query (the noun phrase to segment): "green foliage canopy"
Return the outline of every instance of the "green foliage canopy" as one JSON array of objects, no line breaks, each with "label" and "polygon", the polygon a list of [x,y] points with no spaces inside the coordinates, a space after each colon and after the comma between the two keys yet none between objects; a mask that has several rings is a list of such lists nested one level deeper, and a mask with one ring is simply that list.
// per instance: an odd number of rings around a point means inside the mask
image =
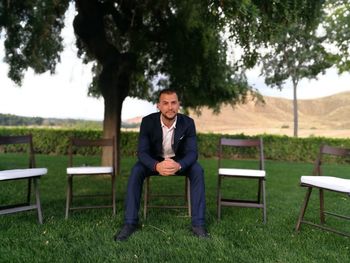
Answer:
[{"label": "green foliage canopy", "polygon": [[2,0],[0,3],[0,36],[5,39],[4,43],[5,47],[5,56],[4,61],[9,64],[10,68],[8,75],[16,84],[20,85],[25,72],[28,68],[32,68],[37,73],[43,73],[49,70],[53,74],[56,66],[60,61],[60,53],[63,49],[62,42],[62,38],[60,35],[61,30],[64,26],[64,15],[68,5],[68,1],[40,1],[42,0],[10,1]]},{"label": "green foliage canopy", "polygon": [[334,61],[340,73],[346,72],[350,71],[350,9],[350,5],[349,1],[343,0],[328,0],[326,3],[326,8],[327,16],[323,24],[327,34],[329,51],[333,56]]},{"label": "green foliage canopy", "polygon": [[[85,1],[75,0],[77,14],[74,23],[79,54],[86,61],[95,61],[94,72],[95,77],[89,93],[97,95],[103,93],[104,85],[108,89],[117,89],[124,90],[124,94],[150,100],[153,93],[159,86],[175,88],[179,93],[184,106],[194,108],[205,105],[217,110],[221,103],[239,101],[249,90],[243,71],[256,65],[258,57],[257,48],[280,35],[279,26],[286,26],[297,17],[300,23],[311,24],[320,11],[321,1],[309,0],[287,1],[260,1],[224,0],[218,1],[204,0],[177,0],[121,1],[95,0]],[[70,1],[37,0],[11,1],[0,1],[0,26],[5,42],[6,55],[5,60],[10,66],[9,77],[20,85],[24,71],[31,67],[39,74],[48,70],[54,72],[56,64],[60,61],[60,53],[63,48],[60,33],[63,26],[64,15]],[[231,41],[243,51],[239,59],[227,58],[227,40]],[[111,78],[115,78],[114,86]]]}]

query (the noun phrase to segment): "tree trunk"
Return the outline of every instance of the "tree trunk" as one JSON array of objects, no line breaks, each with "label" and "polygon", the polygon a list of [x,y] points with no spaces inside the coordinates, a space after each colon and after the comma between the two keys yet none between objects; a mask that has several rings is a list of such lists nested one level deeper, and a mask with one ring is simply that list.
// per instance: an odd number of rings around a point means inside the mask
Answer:
[{"label": "tree trunk", "polygon": [[109,166],[113,161],[116,164],[117,174],[119,174],[120,152],[120,141],[121,115],[122,105],[130,90],[130,79],[136,67],[136,58],[135,54],[128,52],[121,53],[117,47],[111,44],[110,40],[106,35],[105,22],[106,14],[102,8],[108,7],[101,2],[105,1],[96,1],[75,0],[78,13],[75,17],[73,24],[75,33],[79,36],[79,40],[83,42],[85,47],[102,67],[102,71],[98,78],[98,87],[104,99],[104,104],[105,108],[103,130],[103,137],[105,138],[114,136],[116,141],[115,150],[116,148],[116,156],[115,160],[110,160],[111,152],[107,150],[102,153],[102,163]]},{"label": "tree trunk", "polygon": [[298,137],[298,109],[297,92],[297,81],[293,80],[293,104],[294,122],[294,137]]},{"label": "tree trunk", "polygon": [[[103,133],[103,137],[105,138],[114,136],[116,141],[115,148],[116,153],[114,162],[115,162],[117,174],[120,174],[120,162],[121,120],[121,115],[123,102],[127,96],[130,88],[130,78],[132,74],[132,71],[130,67],[130,57],[122,55],[118,61],[119,63],[108,64],[103,66],[103,70],[99,77],[99,85],[104,101],[105,113],[104,111]],[[102,163],[107,165],[112,163],[112,160],[110,160],[111,152],[107,150],[103,152]]]},{"label": "tree trunk", "polygon": [[103,137],[106,138],[115,137],[115,160],[111,160],[111,151],[106,149],[103,153],[102,158],[102,165],[109,165],[113,162],[115,163],[117,175],[120,173],[120,138],[121,134],[120,130],[121,126],[121,115],[123,100],[126,99],[121,97],[116,91],[114,96],[108,96],[104,97],[104,104],[105,110],[104,114],[103,131]]}]

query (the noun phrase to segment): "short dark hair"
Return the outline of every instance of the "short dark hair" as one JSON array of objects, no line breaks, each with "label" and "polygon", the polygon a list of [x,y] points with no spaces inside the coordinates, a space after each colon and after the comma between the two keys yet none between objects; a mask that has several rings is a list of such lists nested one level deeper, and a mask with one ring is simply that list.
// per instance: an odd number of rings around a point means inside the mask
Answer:
[{"label": "short dark hair", "polygon": [[158,96],[158,103],[160,100],[160,98],[162,94],[174,94],[174,93],[178,96],[177,92],[176,91],[176,90],[169,88],[165,88],[167,89],[160,90]]}]

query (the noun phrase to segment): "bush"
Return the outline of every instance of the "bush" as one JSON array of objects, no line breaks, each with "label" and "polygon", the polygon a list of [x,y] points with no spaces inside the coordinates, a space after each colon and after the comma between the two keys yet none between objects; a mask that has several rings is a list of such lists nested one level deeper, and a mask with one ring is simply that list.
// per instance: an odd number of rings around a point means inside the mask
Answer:
[{"label": "bush", "polygon": [[[350,139],[340,139],[321,137],[298,138],[285,136],[263,134],[254,136],[249,136],[242,134],[229,135],[227,134],[204,134],[198,133],[198,147],[201,158],[212,158],[217,156],[218,143],[221,137],[232,138],[251,138],[262,137],[264,141],[264,151],[266,159],[286,161],[311,162],[315,160],[320,145],[325,144],[350,148]],[[51,155],[66,155],[68,151],[69,138],[73,136],[84,138],[99,138],[103,135],[101,130],[85,129],[86,130],[70,129],[31,128],[14,128],[0,127],[0,135],[21,135],[31,133],[33,136],[34,146],[36,153]],[[136,156],[138,137],[138,132],[133,132],[123,131],[121,134],[120,151],[122,156]],[[236,152],[226,150],[224,153],[225,157],[253,158],[250,152]],[[4,150],[15,152],[21,151],[21,148],[7,147]]]}]

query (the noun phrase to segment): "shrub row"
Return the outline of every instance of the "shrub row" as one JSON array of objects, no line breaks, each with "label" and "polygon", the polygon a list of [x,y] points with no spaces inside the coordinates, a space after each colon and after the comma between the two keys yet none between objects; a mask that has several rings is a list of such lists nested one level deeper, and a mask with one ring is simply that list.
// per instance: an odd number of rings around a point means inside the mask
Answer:
[{"label": "shrub row", "polygon": [[[286,136],[264,134],[253,136],[249,136],[242,134],[229,135],[225,134],[198,134],[198,139],[200,154],[204,157],[212,157],[217,155],[218,144],[220,137],[231,138],[252,138],[263,137],[265,158],[271,160],[276,160],[296,162],[312,162],[316,159],[320,145],[324,144],[350,148],[350,138],[334,138],[318,137],[298,138]],[[226,149],[223,154],[227,157],[231,157],[235,156],[247,158],[253,157],[250,152],[241,153],[243,152],[229,151]]]},{"label": "shrub row", "polygon": [[[350,139],[340,139],[321,137],[297,138],[285,136],[271,135],[266,134],[255,136],[249,136],[242,134],[231,135],[221,134],[204,134],[198,133],[198,147],[201,158],[212,158],[217,156],[217,151],[219,138],[223,137],[232,138],[251,138],[260,136],[263,137],[265,158],[272,160],[311,162],[315,160],[320,145],[325,144],[350,148]],[[36,128],[16,127],[14,128],[0,127],[0,135],[21,135],[31,133],[33,136],[34,145],[36,153],[52,155],[67,155],[69,139],[72,136],[84,138],[99,138],[103,135],[101,130],[86,130],[68,129]],[[138,133],[125,131],[121,133],[121,154],[124,156],[135,156],[137,145]],[[225,157],[234,156],[249,158],[253,157],[250,152],[241,153],[225,150]],[[20,148],[6,148],[6,151],[20,151]]]}]

